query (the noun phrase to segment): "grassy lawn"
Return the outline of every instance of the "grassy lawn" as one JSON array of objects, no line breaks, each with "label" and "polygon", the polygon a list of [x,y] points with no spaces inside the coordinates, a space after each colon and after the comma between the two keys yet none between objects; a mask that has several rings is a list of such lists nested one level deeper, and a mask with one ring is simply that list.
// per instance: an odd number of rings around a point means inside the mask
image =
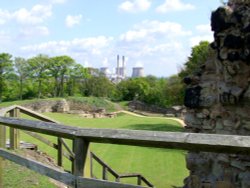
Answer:
[{"label": "grassy lawn", "polygon": [[[183,186],[183,180],[188,174],[188,173],[185,167],[185,151],[164,149],[149,148],[128,146],[123,146],[107,144],[91,144],[90,149],[108,164],[116,171],[121,174],[128,173],[141,173],[153,183],[157,188],[170,188],[173,186]],[[160,118],[147,118],[137,117],[125,114],[121,114],[116,118],[111,119],[107,118],[103,119],[89,119],[83,118],[77,115],[50,113],[44,114],[67,125],[80,126],[78,127],[100,128],[123,129],[145,130],[162,131],[184,131],[177,121]],[[96,176],[100,177],[101,173],[101,169],[97,167],[94,169]],[[135,180],[127,180],[123,182],[133,183],[137,181]],[[85,174],[89,174],[88,169]]]},{"label": "grassy lawn", "polygon": [[42,176],[24,167],[20,166],[16,164],[6,160],[7,161],[4,161],[3,181],[4,183],[3,187],[6,188],[39,188],[56,188],[56,186],[50,182],[48,178],[46,176]]},{"label": "grassy lawn", "polygon": [[[164,149],[150,148],[127,146],[123,146],[107,144],[92,144],[90,146],[90,150],[102,159],[117,172],[121,174],[130,173],[139,173],[143,175],[158,188],[170,188],[174,186],[183,186],[183,179],[189,174],[185,167],[185,151]],[[46,113],[44,114],[66,125],[83,127],[96,128],[126,129],[141,130],[166,131],[184,131],[177,121],[160,118],[147,118],[137,117],[125,114],[121,114],[117,117],[112,119],[111,118],[99,119],[91,119],[83,118],[77,115],[53,113]],[[43,151],[56,159],[56,151],[48,146],[22,133],[21,136],[21,140],[31,142],[39,145],[39,150]],[[42,182],[47,181],[42,179],[38,178],[40,183],[35,182],[36,186],[31,182],[30,186],[25,187],[44,187]],[[94,173],[97,177],[101,177],[101,168],[95,163]],[[13,178],[16,182],[22,182],[18,175],[8,173],[8,176]],[[66,158],[63,163],[67,169],[70,169],[70,164]],[[89,177],[89,159],[84,173]],[[131,183],[135,183],[137,179],[132,179],[128,180],[124,180],[121,182]],[[47,136],[51,140],[55,142],[56,138]],[[71,146],[71,141],[67,140],[67,141]],[[46,187],[53,187],[53,184]],[[5,180],[9,182],[13,180]]]}]

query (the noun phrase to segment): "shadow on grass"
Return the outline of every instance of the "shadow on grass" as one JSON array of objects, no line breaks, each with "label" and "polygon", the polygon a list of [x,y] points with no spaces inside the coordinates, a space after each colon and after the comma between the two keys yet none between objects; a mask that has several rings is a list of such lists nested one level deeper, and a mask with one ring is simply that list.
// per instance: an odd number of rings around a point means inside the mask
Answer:
[{"label": "shadow on grass", "polygon": [[142,124],[136,124],[132,125],[124,126],[123,128],[127,129],[136,130],[143,130],[154,131],[158,131],[175,132],[183,132],[184,129],[182,127],[174,126],[171,124],[151,124],[153,125],[146,124],[148,125]]}]

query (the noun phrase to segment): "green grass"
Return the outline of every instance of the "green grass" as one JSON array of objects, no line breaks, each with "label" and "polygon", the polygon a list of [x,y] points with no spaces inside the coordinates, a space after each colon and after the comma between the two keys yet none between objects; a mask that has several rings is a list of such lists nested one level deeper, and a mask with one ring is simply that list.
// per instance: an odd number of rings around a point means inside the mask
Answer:
[{"label": "green grass", "polygon": [[103,118],[97,119],[85,118],[81,117],[78,115],[67,114],[53,113],[45,113],[45,115],[54,119],[66,125],[82,127],[91,128],[99,128],[120,129],[125,129],[142,130],[163,131],[171,131],[178,132],[183,131],[183,129],[177,121],[173,120],[169,120],[162,118],[145,118],[133,116],[121,113],[120,114],[119,113],[117,118]]},{"label": "green grass", "polygon": [[[108,164],[116,171],[121,174],[128,173],[141,173],[153,183],[157,188],[170,188],[173,186],[183,186],[183,180],[188,174],[188,173],[185,167],[185,151],[164,149],[148,148],[141,147],[125,146],[106,144],[91,144],[90,149]],[[46,113],[46,115],[67,125],[72,125],[81,127],[96,128],[126,129],[141,130],[168,131],[184,131],[177,121],[160,118],[142,118],[124,114],[120,114],[117,118],[109,119],[110,118],[100,119],[88,119],[75,115],[53,113]],[[94,175],[101,177],[101,168],[96,166]],[[123,181],[129,183],[136,183],[135,179],[133,180],[129,180]],[[86,168],[90,168],[88,164]],[[86,174],[90,174],[88,170]]]},{"label": "green grass", "polygon": [[[188,176],[188,172],[185,167],[185,151],[164,149],[151,148],[105,144],[96,144],[92,143],[89,149],[102,159],[117,172],[122,174],[129,173],[140,173],[143,175],[158,188],[170,188],[174,186],[183,186],[183,179]],[[128,129],[139,130],[168,131],[183,131],[183,129],[179,124],[179,123],[173,120],[169,120],[162,118],[147,118],[137,117],[125,114],[119,114],[117,118],[91,119],[83,118],[77,115],[53,113],[46,113],[44,114],[66,125],[83,127],[94,128]],[[43,151],[56,159],[56,151],[48,146],[24,134],[21,134],[21,140],[23,140],[34,143],[39,145],[39,150]],[[95,164],[94,172],[97,177],[101,177],[101,167]],[[20,175],[10,174],[7,175],[14,178],[12,179],[16,182],[21,181]],[[43,177],[36,176],[40,183],[35,187],[43,187]],[[89,158],[85,170],[85,175],[89,176]],[[70,170],[70,164],[66,158],[64,162],[66,169]],[[128,183],[136,183],[135,179],[121,181]],[[55,137],[45,136],[53,141],[57,141]],[[72,145],[71,141],[67,140],[68,144]],[[34,186],[31,183],[30,187]]]},{"label": "green grass", "polygon": [[42,176],[24,167],[20,166],[16,164],[6,160],[5,162],[4,160],[3,182],[3,187],[6,188],[38,188],[36,187],[43,188],[56,188],[56,186],[50,182],[48,178],[46,176]]}]

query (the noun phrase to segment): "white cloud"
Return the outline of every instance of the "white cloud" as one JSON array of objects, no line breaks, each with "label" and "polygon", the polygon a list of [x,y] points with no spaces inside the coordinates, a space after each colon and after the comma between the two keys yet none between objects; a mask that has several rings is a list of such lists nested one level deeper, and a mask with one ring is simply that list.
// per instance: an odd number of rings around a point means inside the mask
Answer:
[{"label": "white cloud", "polygon": [[197,31],[203,33],[211,33],[211,28],[210,24],[203,24],[201,25],[197,25],[196,28]]},{"label": "white cloud", "polygon": [[102,65],[103,67],[107,67],[109,65],[108,58],[106,56],[103,60]]},{"label": "white cloud", "polygon": [[48,1],[52,4],[63,4],[67,2],[67,0],[50,0]]},{"label": "white cloud", "polygon": [[201,40],[202,41],[206,41],[211,42],[213,41],[213,32],[212,32],[209,24],[200,24],[202,25],[197,25],[195,28],[197,32],[197,35],[192,36],[189,41],[190,45],[190,46],[194,46],[199,44]]},{"label": "white cloud", "polygon": [[36,36],[46,36],[50,34],[49,29],[47,27],[43,26],[36,26],[32,27],[23,28],[20,30],[20,34],[22,38],[25,37],[23,38],[28,38]]},{"label": "white cloud", "polygon": [[185,29],[181,24],[173,22],[163,22],[156,20],[146,20],[135,25],[128,31],[120,35],[116,48],[123,52],[130,59],[128,65],[133,66],[139,65],[136,63],[139,62],[145,67],[145,73],[155,74],[166,75],[176,74],[178,71],[178,67],[185,62],[186,58],[190,52],[189,39],[194,34],[190,31]]},{"label": "white cloud", "polygon": [[1,10],[0,8],[0,24],[4,24],[8,21],[10,21],[14,20],[18,23],[24,25],[34,25],[44,23],[46,19],[48,19],[52,14],[52,6],[50,5],[43,5],[37,4],[30,9],[32,10],[27,10],[26,8],[22,8],[12,12],[5,10]]},{"label": "white cloud", "polygon": [[52,6],[48,5],[38,5],[40,4],[33,6],[31,10],[28,10],[24,8],[22,8],[16,11],[12,14],[12,16],[18,23],[26,25],[33,25],[37,24],[44,23],[44,21],[52,15]]},{"label": "white cloud", "polygon": [[2,25],[6,23],[11,17],[11,16],[10,12],[6,10],[1,10],[0,8],[0,25]]},{"label": "white cloud", "polygon": [[151,4],[151,1],[149,0],[132,0],[134,1],[129,0],[131,1],[126,1],[119,5],[118,9],[125,12],[135,13],[137,12],[146,11],[150,8]]},{"label": "white cloud", "polygon": [[76,25],[79,25],[82,19],[82,15],[81,14],[79,15],[74,16],[70,15],[67,15],[66,20],[65,18],[65,22],[66,26],[70,28]]},{"label": "white cloud", "polygon": [[68,54],[77,54],[79,53],[89,55],[95,55],[97,54],[108,46],[109,46],[113,39],[114,38],[110,37],[98,36],[100,37],[83,38],[79,39],[75,39],[67,41],[51,41],[39,44],[33,45],[29,45],[21,47],[21,50],[25,52],[40,53],[50,54],[54,55],[56,54],[58,55],[67,53]]},{"label": "white cloud", "polygon": [[178,11],[191,10],[195,9],[195,6],[191,4],[187,3],[180,2],[182,1],[180,0],[165,0],[165,2],[161,5],[156,8],[156,11],[160,13],[166,13],[172,11]]},{"label": "white cloud", "polygon": [[5,47],[2,45],[5,45],[8,44],[6,45],[10,44],[11,40],[11,36],[5,31],[0,31],[0,46],[3,47]]},{"label": "white cloud", "polygon": [[143,63],[141,61],[137,61],[135,64],[135,67],[144,67]]},{"label": "white cloud", "polygon": [[213,41],[213,37],[210,35],[198,35],[200,36],[195,36],[190,38],[190,46],[194,46],[198,45],[201,41],[205,41],[212,42]]},{"label": "white cloud", "polygon": [[146,20],[141,23],[134,26],[133,29],[128,31],[120,36],[120,39],[127,42],[143,40],[157,40],[155,39],[159,37],[170,38],[180,36],[186,36],[191,35],[191,31],[185,31],[181,25],[177,23],[171,22],[162,22],[154,20],[152,21]]}]

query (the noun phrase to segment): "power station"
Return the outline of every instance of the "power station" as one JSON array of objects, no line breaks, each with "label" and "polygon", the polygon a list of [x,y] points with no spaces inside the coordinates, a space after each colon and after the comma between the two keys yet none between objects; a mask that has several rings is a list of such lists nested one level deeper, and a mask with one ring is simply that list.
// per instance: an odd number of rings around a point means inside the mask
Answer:
[{"label": "power station", "polygon": [[[115,70],[113,73],[110,71],[108,67],[102,67],[100,68],[100,72],[107,76],[110,80],[116,83],[117,83],[127,78],[128,78],[126,71],[126,67],[125,56],[122,56],[121,60],[120,62],[120,57],[121,56],[117,55],[117,58]],[[143,77],[144,75],[144,68],[142,67],[133,67],[132,72],[132,73],[131,77],[134,78],[139,77]]]},{"label": "power station", "polygon": [[133,70],[132,74],[132,78],[141,77],[145,76],[144,75],[144,68],[142,67],[134,67]]}]

